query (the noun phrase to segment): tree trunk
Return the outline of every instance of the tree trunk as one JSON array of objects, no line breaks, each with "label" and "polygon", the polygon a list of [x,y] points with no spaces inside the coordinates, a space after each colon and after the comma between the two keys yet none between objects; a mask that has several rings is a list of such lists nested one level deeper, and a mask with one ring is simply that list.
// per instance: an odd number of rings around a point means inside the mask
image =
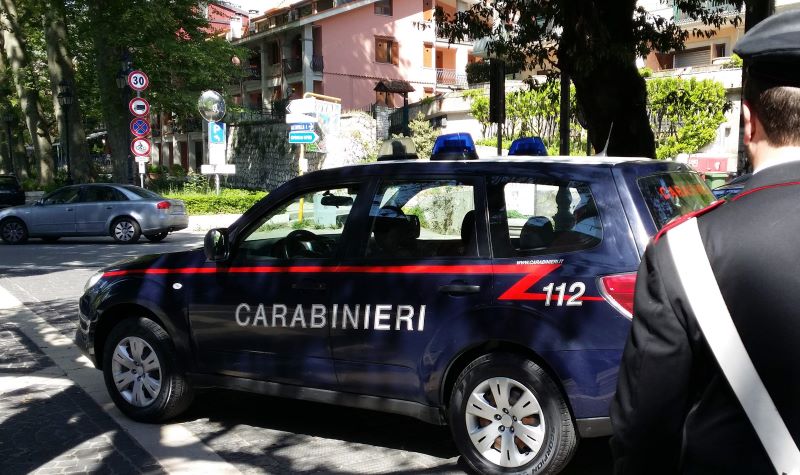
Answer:
[{"label": "tree trunk", "polygon": [[[88,146],[82,120],[80,103],[75,86],[74,66],[69,52],[67,38],[67,30],[65,22],[64,5],[60,0],[54,0],[48,4],[44,10],[43,19],[49,72],[55,115],[58,119],[59,130],[63,129],[65,121],[69,122],[69,137],[61,133],[69,145],[71,170],[73,180],[79,183],[84,183],[90,181],[92,176],[92,170]],[[57,98],[59,85],[63,80],[70,85],[73,96],[73,103],[67,109],[66,118]]]},{"label": "tree trunk", "polygon": [[52,146],[47,125],[44,119],[40,107],[38,91],[29,82],[29,61],[23,41],[23,32],[17,20],[17,12],[14,0],[0,0],[0,5],[4,11],[0,19],[6,56],[13,75],[15,85],[28,130],[30,134],[34,151],[38,164],[38,182],[42,186],[52,183],[54,178],[54,166],[52,152]]},{"label": "tree trunk", "polygon": [[130,183],[132,179],[129,162],[132,158],[129,151],[130,143],[128,128],[130,115],[127,106],[129,97],[125,97],[128,93],[127,88],[120,90],[116,83],[116,76],[119,71],[121,56],[119,48],[107,40],[112,33],[105,30],[113,23],[114,18],[107,18],[108,9],[104,2],[89,1],[89,10],[95,24],[93,41],[99,89],[104,119],[107,132],[107,144],[110,148],[111,154],[113,181],[119,183]]},{"label": "tree trunk", "polygon": [[645,82],[635,65],[635,42],[633,36],[633,16],[636,0],[563,0],[562,4],[564,15],[563,25],[576,25],[564,30],[558,53],[559,67],[570,76],[575,86],[577,102],[586,120],[589,133],[596,151],[602,151],[611,132],[607,155],[655,157],[654,135],[650,127],[646,111],[647,97]]}]

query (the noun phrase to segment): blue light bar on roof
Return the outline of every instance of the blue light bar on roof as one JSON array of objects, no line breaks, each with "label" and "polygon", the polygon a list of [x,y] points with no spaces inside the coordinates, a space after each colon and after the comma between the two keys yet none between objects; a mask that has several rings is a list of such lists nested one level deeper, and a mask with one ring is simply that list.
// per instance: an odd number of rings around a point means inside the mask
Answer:
[{"label": "blue light bar on roof", "polygon": [[512,142],[509,152],[509,156],[517,156],[521,155],[530,156],[547,156],[548,154],[545,145],[540,137],[523,137],[517,139]]},{"label": "blue light bar on roof", "polygon": [[431,156],[431,160],[471,160],[478,159],[477,152],[471,135],[467,133],[453,133],[441,135],[436,139]]}]

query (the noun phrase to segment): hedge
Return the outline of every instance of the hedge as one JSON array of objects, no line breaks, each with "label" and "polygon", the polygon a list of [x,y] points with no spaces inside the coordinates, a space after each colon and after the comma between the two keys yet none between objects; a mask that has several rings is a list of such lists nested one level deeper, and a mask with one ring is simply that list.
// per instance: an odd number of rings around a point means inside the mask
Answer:
[{"label": "hedge", "polygon": [[216,214],[240,214],[244,212],[261,199],[265,197],[268,193],[260,191],[252,191],[236,189],[222,189],[220,195],[217,195],[212,192],[208,194],[198,193],[188,193],[176,192],[163,194],[166,197],[172,199],[179,199],[185,203],[188,215]]}]

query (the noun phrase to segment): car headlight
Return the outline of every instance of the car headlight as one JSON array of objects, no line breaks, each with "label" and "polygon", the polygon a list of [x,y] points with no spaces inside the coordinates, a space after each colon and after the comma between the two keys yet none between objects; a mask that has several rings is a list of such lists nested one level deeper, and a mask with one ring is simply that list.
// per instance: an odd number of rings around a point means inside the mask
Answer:
[{"label": "car headlight", "polygon": [[86,292],[100,281],[104,273],[103,271],[98,271],[98,272],[91,276],[87,281],[84,287],[84,293]]}]

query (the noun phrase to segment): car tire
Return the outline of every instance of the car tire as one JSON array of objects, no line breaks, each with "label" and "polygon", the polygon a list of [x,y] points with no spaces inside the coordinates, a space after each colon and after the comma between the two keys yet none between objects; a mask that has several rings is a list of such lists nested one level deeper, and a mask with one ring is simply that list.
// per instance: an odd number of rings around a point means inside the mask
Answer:
[{"label": "car tire", "polygon": [[125,319],[113,328],[105,342],[103,357],[103,370],[106,387],[112,399],[120,410],[132,419],[142,422],[155,423],[175,417],[187,409],[193,400],[193,391],[186,377],[177,364],[174,346],[169,336],[163,328],[154,321],[144,317]]},{"label": "car tire", "polygon": [[135,219],[128,217],[122,217],[114,221],[111,226],[110,234],[117,242],[125,244],[132,244],[138,242],[141,235],[140,227],[138,223]]},{"label": "car tire", "polygon": [[0,223],[0,237],[5,242],[9,244],[24,244],[28,239],[28,231],[24,222],[17,218],[8,218],[1,222]]},{"label": "car tire", "polygon": [[59,240],[60,238],[60,236],[49,236],[47,237],[42,237],[42,240],[45,242],[49,243],[53,243]]},{"label": "car tire", "polygon": [[560,390],[546,372],[533,361],[513,354],[494,353],[482,356],[467,366],[458,378],[452,392],[448,409],[448,420],[454,440],[465,460],[476,472],[484,474],[548,474],[560,472],[574,455],[578,440],[569,408]]},{"label": "car tire", "polygon": [[146,234],[145,237],[151,242],[152,242],[156,243],[161,241],[166,238],[169,233],[167,231],[155,234]]}]

